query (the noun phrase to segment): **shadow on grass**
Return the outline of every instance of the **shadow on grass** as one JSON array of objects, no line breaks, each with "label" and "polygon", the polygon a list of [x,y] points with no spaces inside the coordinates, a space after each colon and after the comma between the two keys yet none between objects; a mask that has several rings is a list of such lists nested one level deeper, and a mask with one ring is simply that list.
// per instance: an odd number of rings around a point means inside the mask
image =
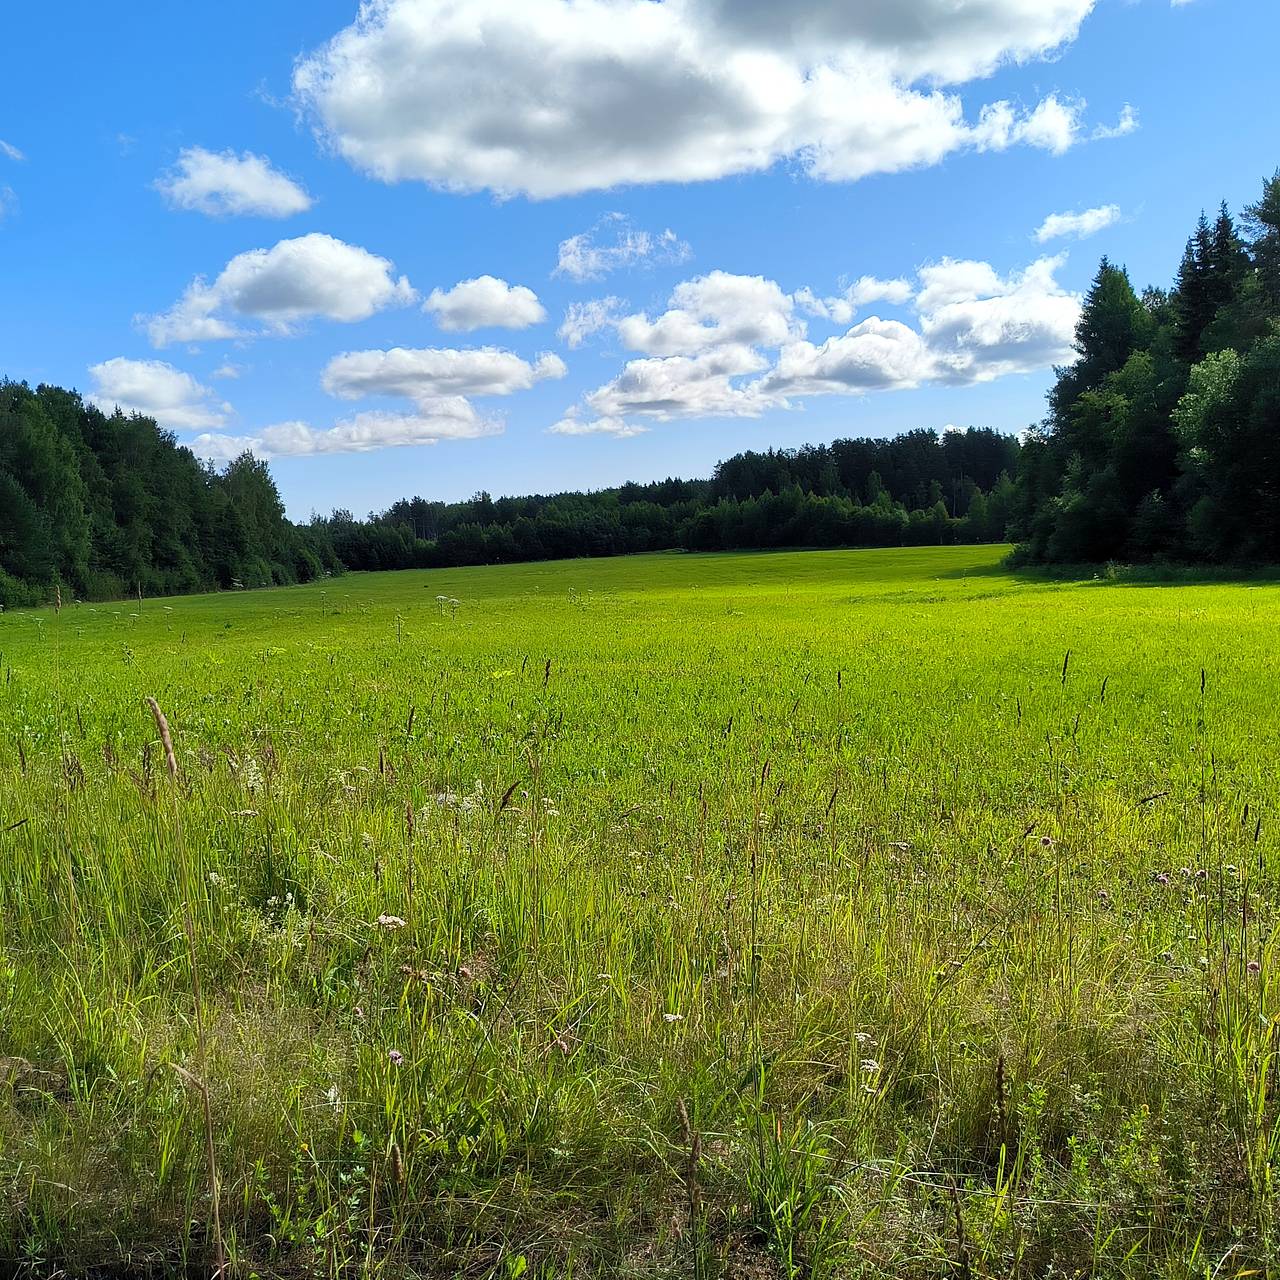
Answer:
[{"label": "shadow on grass", "polygon": [[1010,564],[1007,560],[991,565],[980,565],[938,574],[938,578],[953,579],[1002,577],[1022,584],[1144,587],[1229,585],[1258,587],[1280,585],[1280,565],[1229,566],[1157,564],[1104,564],[1040,565]]}]

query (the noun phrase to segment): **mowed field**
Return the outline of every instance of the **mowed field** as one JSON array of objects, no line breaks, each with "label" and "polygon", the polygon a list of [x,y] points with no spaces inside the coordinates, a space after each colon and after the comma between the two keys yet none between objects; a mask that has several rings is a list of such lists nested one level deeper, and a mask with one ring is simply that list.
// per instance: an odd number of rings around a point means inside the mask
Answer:
[{"label": "mowed field", "polygon": [[[237,1275],[556,1277],[1041,1276],[1223,1277],[1276,1274],[1280,978],[1273,934],[1280,880],[1280,586],[1044,582],[1000,569],[1001,547],[716,556],[677,555],[341,578],[300,588],[0,616],[0,1271],[209,1274],[221,1245]],[[171,723],[177,778],[171,780],[148,695]]]}]

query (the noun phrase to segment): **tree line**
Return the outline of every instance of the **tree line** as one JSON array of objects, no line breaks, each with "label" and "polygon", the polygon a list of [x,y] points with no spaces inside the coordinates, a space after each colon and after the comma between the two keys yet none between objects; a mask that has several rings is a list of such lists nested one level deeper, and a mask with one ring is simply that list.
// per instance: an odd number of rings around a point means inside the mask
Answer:
[{"label": "tree line", "polygon": [[956,431],[915,430],[893,439],[849,439],[791,450],[745,451],[721,462],[709,480],[670,479],[594,491],[496,498],[482,491],[463,503],[445,503],[417,497],[403,500],[362,522],[346,510],[313,519],[307,529],[340,562],[351,569],[421,568],[621,554],[681,548],[702,551],[773,547],[869,546],[999,541],[1012,514],[1020,447],[1016,439],[983,427]]},{"label": "tree line", "polygon": [[304,581],[341,567],[326,544],[289,522],[267,465],[246,453],[220,472],[200,461],[150,418],[104,413],[72,391],[43,385],[34,390],[21,382],[0,381],[0,606],[45,603],[57,594],[80,599],[108,599]]},{"label": "tree line", "polygon": [[1076,337],[1077,360],[1057,373],[1045,420],[1030,432],[1022,450],[1015,508],[1009,531],[1025,562],[1173,561],[1234,563],[1280,561],[1280,176],[1277,171],[1238,224],[1224,203],[1212,222],[1203,214],[1190,238],[1171,290],[1148,288],[1138,297],[1125,270],[1104,258],[1086,298]]},{"label": "tree line", "polygon": [[246,453],[220,470],[198,458],[148,416],[104,412],[69,389],[0,381],[0,607],[45,603],[54,598],[95,600],[296,583],[341,571],[455,566],[678,549],[710,550],[788,546],[868,546],[1000,540],[1013,513],[1020,448],[1016,439],[982,427],[940,434],[922,429],[891,439],[848,439],[796,449],[742,452],[718,464],[711,479],[670,479],[593,491],[495,498],[483,492],[462,503],[410,498],[361,520],[344,511],[292,524],[266,463]]}]

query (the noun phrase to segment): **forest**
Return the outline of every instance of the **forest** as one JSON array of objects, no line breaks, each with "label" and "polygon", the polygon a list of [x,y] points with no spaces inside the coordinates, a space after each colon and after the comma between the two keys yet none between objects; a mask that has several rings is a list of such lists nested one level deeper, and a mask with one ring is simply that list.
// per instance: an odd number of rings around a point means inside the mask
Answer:
[{"label": "forest", "polygon": [[1076,337],[1078,360],[1057,372],[1044,421],[1028,433],[1021,453],[1015,515],[1008,530],[1024,562],[1094,563],[1112,560],[1240,563],[1280,561],[1280,178],[1277,171],[1237,225],[1224,203],[1212,223],[1204,214],[1189,239],[1172,289],[1135,292],[1126,271],[1103,259],[1086,299]]},{"label": "forest", "polygon": [[1014,541],[1017,563],[1097,564],[1109,561],[1241,564],[1280,561],[1280,170],[1237,222],[1225,205],[1194,227],[1172,287],[1136,292],[1124,268],[1103,259],[1083,304],[1073,364],[1057,369],[1044,420],[1018,439],[985,427],[836,441],[789,450],[747,451],[721,461],[710,478],[633,483],[596,491],[495,498],[482,491],[463,503],[407,498],[363,520],[344,510],[292,524],[265,462],[246,453],[218,472],[146,416],[104,413],[71,390],[0,382],[0,606],[45,602],[64,592],[88,600],[292,583],[339,571],[473,565],[677,549],[705,551],[754,548],[925,545]]},{"label": "forest", "polygon": [[62,595],[89,600],[302,582],[340,567],[326,546],[286,520],[283,502],[265,463],[245,454],[219,472],[201,462],[151,419],[141,416],[107,415],[70,390],[0,382],[0,606],[44,603]]}]

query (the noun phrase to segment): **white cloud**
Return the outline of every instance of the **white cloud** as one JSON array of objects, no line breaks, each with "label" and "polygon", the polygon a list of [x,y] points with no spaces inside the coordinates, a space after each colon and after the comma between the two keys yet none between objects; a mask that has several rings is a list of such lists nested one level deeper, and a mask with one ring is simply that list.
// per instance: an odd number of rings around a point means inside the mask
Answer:
[{"label": "white cloud", "polygon": [[0,187],[0,222],[2,222],[19,207],[18,197],[12,188],[6,185]]},{"label": "white cloud", "polygon": [[433,290],[422,308],[434,316],[440,328],[446,331],[469,331],[486,327],[500,327],[519,330],[538,324],[546,319],[546,311],[532,290],[524,286],[512,286],[504,280],[487,274],[476,278],[463,281],[447,291]]},{"label": "white cloud", "polygon": [[384,181],[420,180],[446,189],[548,197],[629,184],[696,181],[758,171],[789,158],[820,179],[845,180],[932,163],[961,148],[1000,148],[1018,143],[1060,151],[1078,137],[1080,106],[1052,96],[1028,112],[997,102],[968,124],[959,95],[940,86],[962,85],[1004,64],[1046,56],[1073,39],[1096,0],[880,0],[859,5],[840,0],[500,0],[369,0],[352,24],[295,66],[294,95],[321,137],[354,166]]},{"label": "white cloud", "polygon": [[602,418],[591,420],[582,419],[579,415],[579,411],[576,406],[568,410],[565,417],[547,429],[548,433],[575,437],[597,435],[605,435],[620,439],[631,438],[649,431],[648,427],[619,420]]},{"label": "white cloud", "polygon": [[438,348],[374,350],[344,353],[331,360],[322,372],[322,385],[329,394],[350,400],[376,395],[404,396],[423,406],[450,396],[503,396],[531,388],[538,380],[562,378],[567,371],[563,361],[553,353],[544,353],[532,364],[511,352],[492,347],[463,350]]},{"label": "white cloud", "polygon": [[873,317],[818,346],[803,341],[782,348],[777,365],[763,381],[762,392],[781,397],[829,394],[855,394],[877,389],[904,389],[928,383],[970,384],[1047,367],[1070,360],[1080,300],[1057,284],[1054,273],[1062,266],[1061,258],[1045,258],[1005,278],[984,262],[948,259],[919,269],[921,287],[915,303],[919,316],[919,328]]},{"label": "white cloud", "polygon": [[1129,104],[1125,104],[1115,125],[1111,126],[1099,125],[1093,129],[1091,137],[1096,140],[1114,139],[1125,136],[1139,129],[1139,121],[1137,111]]},{"label": "white cloud", "polygon": [[946,259],[920,268],[915,293],[907,282],[863,277],[837,301],[851,308],[863,299],[911,301],[916,323],[870,317],[819,344],[810,343],[789,308],[793,298],[810,309],[829,305],[806,290],[788,298],[773,280],[713,273],[678,286],[672,295],[672,308],[652,322],[642,315],[618,322],[619,334],[630,347],[651,353],[650,358],[630,360],[616,377],[585,396],[552,430],[559,434],[623,433],[637,421],[754,416],[768,409],[792,407],[798,398],[911,388],[927,384],[967,385],[1046,368],[1070,360],[1081,299],[1058,284],[1056,277],[1064,258],[1042,258],[1004,277],[987,262]]},{"label": "white cloud", "polygon": [[501,419],[483,417],[462,397],[454,397],[434,402],[429,412],[399,413],[376,411],[362,412],[327,429],[319,429],[299,420],[266,426],[254,436],[231,436],[213,433],[198,436],[190,445],[199,455],[215,460],[229,460],[248,450],[263,458],[370,452],[387,448],[437,444],[444,440],[476,439],[503,433]]},{"label": "white cloud", "polygon": [[163,427],[174,429],[203,429],[221,425],[230,411],[230,405],[211,401],[214,393],[190,375],[162,361],[137,360],[118,357],[90,366],[88,371],[97,385],[87,399],[109,414],[117,407],[126,414],[136,413],[152,417]]},{"label": "white cloud", "polygon": [[616,324],[623,306],[622,300],[612,295],[602,298],[570,303],[566,311],[564,319],[557,332],[557,336],[571,348],[578,348],[592,335]]},{"label": "white cloud", "polygon": [[1082,240],[1120,221],[1121,213],[1117,205],[1111,204],[1076,212],[1055,213],[1047,216],[1035,234],[1035,239],[1042,244],[1052,239],[1066,237]]},{"label": "white cloud", "polygon": [[225,361],[214,370],[210,376],[216,379],[231,380],[238,379],[244,371],[244,367],[229,361]]},{"label": "white cloud", "polygon": [[774,346],[803,332],[803,325],[794,318],[794,302],[773,280],[714,271],[676,286],[668,302],[668,309],[652,321],[643,313],[626,316],[617,323],[618,334],[626,347],[653,355],[691,355],[724,345]]},{"label": "white cloud", "polygon": [[742,384],[741,377],[764,371],[768,362],[751,346],[727,345],[692,356],[682,355],[630,360],[616,378],[584,397],[585,404],[597,420],[622,421],[632,414],[664,421],[681,418],[757,416],[778,401],[762,393],[759,384]]},{"label": "white cloud", "polygon": [[0,153],[10,160],[17,162],[25,161],[26,156],[19,148],[0,138]]},{"label": "white cloud", "polygon": [[909,282],[901,278],[885,280],[866,275],[845,289],[839,296],[820,298],[808,286],[798,290],[792,295],[796,305],[811,316],[847,325],[859,309],[873,302],[886,301],[896,305],[903,304],[912,298],[913,290]]},{"label": "white cloud", "polygon": [[974,141],[980,150],[1002,150],[1019,143],[1061,154],[1071,147],[1078,138],[1085,103],[1081,100],[1065,101],[1052,93],[1029,112],[1020,111],[1005,100],[983,107],[974,131]]},{"label": "white cloud", "polygon": [[248,215],[283,218],[305,211],[312,206],[313,200],[300,185],[273,167],[267,158],[247,151],[239,156],[232,150],[214,153],[199,146],[182,149],[174,169],[157,180],[155,186],[174,208],[197,211],[211,216]]},{"label": "white cloud", "polygon": [[793,396],[858,393],[869,390],[903,389],[917,386],[931,376],[932,360],[925,341],[917,331],[902,323],[872,317],[851,328],[846,334],[833,337],[817,346],[806,341],[787,345],[780,353],[778,362],[765,381],[764,389],[778,400]]},{"label": "white cloud", "polygon": [[[636,227],[626,215],[616,212],[607,214],[588,231],[570,237],[559,243],[557,273],[579,281],[598,279],[613,271],[645,262],[676,264],[687,261],[692,249],[669,228],[656,234]],[[608,243],[600,243],[600,232],[607,229],[613,233]]]},{"label": "white cloud", "polygon": [[[273,248],[252,250],[233,257],[211,285],[198,277],[171,310],[153,317],[140,317],[154,346],[290,332],[299,324],[317,316],[346,323],[360,321],[385,308],[414,301],[416,294],[405,277],[393,278],[391,262],[325,234],[313,233],[294,239],[280,240]],[[267,327],[248,331],[237,326],[235,317],[260,320]]]}]

